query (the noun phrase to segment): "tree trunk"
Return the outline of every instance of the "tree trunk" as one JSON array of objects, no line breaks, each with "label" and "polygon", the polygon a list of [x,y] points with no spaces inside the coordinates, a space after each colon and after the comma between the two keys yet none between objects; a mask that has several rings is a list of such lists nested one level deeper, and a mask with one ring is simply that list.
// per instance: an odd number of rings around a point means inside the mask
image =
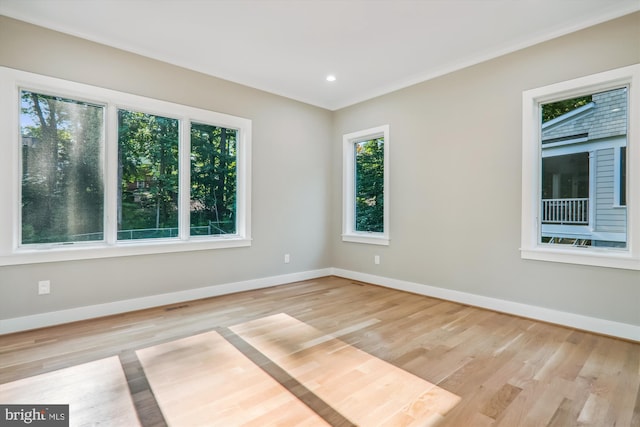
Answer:
[{"label": "tree trunk", "polygon": [[55,101],[47,100],[49,111],[49,122],[45,119],[40,102],[40,98],[36,93],[31,93],[34,104],[34,108],[41,124],[43,144],[50,144],[50,162],[47,168],[47,182],[46,201],[44,205],[45,211],[43,217],[43,229],[53,230],[53,209],[58,177],[58,162],[59,154],[57,132],[56,108]]}]

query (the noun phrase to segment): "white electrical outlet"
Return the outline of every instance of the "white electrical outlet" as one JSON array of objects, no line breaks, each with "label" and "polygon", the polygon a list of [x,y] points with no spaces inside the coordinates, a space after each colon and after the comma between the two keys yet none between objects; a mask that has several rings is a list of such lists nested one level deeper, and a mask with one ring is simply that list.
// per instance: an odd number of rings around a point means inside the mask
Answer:
[{"label": "white electrical outlet", "polygon": [[50,281],[48,280],[38,281],[38,294],[41,295],[50,294]]},{"label": "white electrical outlet", "polygon": [[288,253],[284,255],[284,263],[286,264],[290,263],[290,253],[289,255]]},{"label": "white electrical outlet", "polygon": [[380,257],[379,255],[375,255],[374,258],[374,264],[379,265],[380,263]]}]

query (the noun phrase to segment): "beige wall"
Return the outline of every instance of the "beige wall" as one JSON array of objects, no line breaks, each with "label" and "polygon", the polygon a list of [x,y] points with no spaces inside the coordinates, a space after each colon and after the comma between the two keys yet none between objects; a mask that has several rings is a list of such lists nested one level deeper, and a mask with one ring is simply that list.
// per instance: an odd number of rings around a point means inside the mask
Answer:
[{"label": "beige wall", "polygon": [[[341,134],[388,123],[390,127],[391,213],[391,243],[389,247],[377,247],[340,242],[340,209],[334,209],[331,249],[335,267],[512,301],[636,325],[640,325],[640,272],[524,260],[520,259],[521,169],[521,107],[523,90],[640,62],[640,13],[632,15],[501,57],[337,112],[334,116],[332,194],[334,207],[341,205]],[[381,265],[373,265],[374,254],[381,255]]]},{"label": "beige wall", "polygon": [[[252,233],[252,247],[159,255],[0,267],[0,320],[15,317],[209,286],[329,267],[330,262],[326,244],[328,235],[330,152],[327,142],[331,134],[331,113],[325,110],[114,49],[9,19],[0,16],[0,65],[179,103],[252,119]],[[37,297],[37,280],[51,279],[52,294]],[[291,253],[291,264],[283,264],[283,253]]]},{"label": "beige wall", "polygon": [[[640,62],[640,14],[635,14],[474,66],[337,112],[331,112],[48,30],[0,17],[0,65],[250,118],[253,122],[252,247],[246,248],[5,267],[0,267],[0,320],[15,317],[320,268],[335,267],[611,320],[640,326],[640,272],[521,260],[519,255],[521,178],[521,95],[524,90],[575,77]],[[391,244],[388,248],[341,242],[341,134],[388,123],[391,127]],[[36,297],[36,282],[50,278],[53,291],[48,297]],[[291,253],[292,263],[286,265],[281,261],[285,252]],[[381,255],[381,265],[373,265],[373,255]]]}]

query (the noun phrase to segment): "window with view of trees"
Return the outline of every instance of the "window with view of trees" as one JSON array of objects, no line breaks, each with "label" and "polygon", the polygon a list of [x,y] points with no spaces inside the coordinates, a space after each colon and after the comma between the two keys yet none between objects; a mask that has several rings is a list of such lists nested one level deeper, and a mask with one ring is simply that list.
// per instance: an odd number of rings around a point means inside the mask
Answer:
[{"label": "window with view of trees", "polygon": [[22,152],[21,207],[21,238],[23,244],[72,242],[104,239],[104,190],[102,168],[102,160],[104,152],[104,106],[23,90],[20,95],[21,101],[20,127]]},{"label": "window with view of trees", "polygon": [[384,232],[384,137],[379,137],[372,139],[358,142],[354,144],[355,168],[355,230],[361,232]]},{"label": "window with view of trees", "polygon": [[2,114],[6,123],[17,118],[19,122],[5,126],[5,136],[15,142],[5,159],[0,159],[11,179],[2,182],[1,192],[17,201],[0,206],[0,227],[5,235],[14,237],[0,241],[0,264],[38,262],[239,246],[250,246],[250,162],[251,120],[0,67],[1,89],[0,106],[5,113],[18,108],[19,114]]},{"label": "window with view of trees", "polygon": [[179,121],[175,119],[120,109],[118,113],[118,172],[120,187],[118,198],[118,240],[123,240],[178,237],[178,163]]},{"label": "window with view of trees", "polygon": [[236,233],[236,190],[237,186],[236,157],[236,146],[237,130],[197,123],[191,123],[191,193],[190,198],[191,226],[190,231],[191,235],[209,235],[232,234]]},{"label": "window with view of trees", "polygon": [[387,245],[389,241],[389,202],[388,169],[389,137],[388,125],[344,135],[343,139],[344,151],[343,194],[344,198],[343,211],[343,240],[353,242],[379,244]]}]

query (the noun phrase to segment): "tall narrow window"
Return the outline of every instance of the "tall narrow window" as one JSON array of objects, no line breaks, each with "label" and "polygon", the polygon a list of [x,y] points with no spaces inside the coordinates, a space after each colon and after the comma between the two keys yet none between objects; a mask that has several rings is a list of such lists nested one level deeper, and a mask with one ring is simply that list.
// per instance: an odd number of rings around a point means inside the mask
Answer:
[{"label": "tall narrow window", "polygon": [[190,236],[235,234],[237,230],[236,223],[236,203],[237,171],[236,152],[237,130],[205,124],[191,123],[191,161]]},{"label": "tall narrow window", "polygon": [[362,232],[373,232],[380,233],[384,231],[384,137],[379,137],[359,142],[354,144],[355,168],[355,231]]},{"label": "tall narrow window", "polygon": [[385,245],[389,244],[389,171],[388,167],[389,145],[389,127],[387,125],[348,134],[343,136],[344,156],[343,189],[344,200],[343,205],[343,241],[377,244]]},{"label": "tall narrow window", "polygon": [[120,189],[118,196],[118,240],[162,238],[178,237],[178,163],[179,121],[175,119],[125,110],[118,110],[118,170]]},{"label": "tall narrow window", "polygon": [[102,164],[104,141],[104,107],[86,102],[22,90],[20,123],[22,155],[21,216],[21,245],[34,244],[100,241],[104,239],[104,198]]}]

